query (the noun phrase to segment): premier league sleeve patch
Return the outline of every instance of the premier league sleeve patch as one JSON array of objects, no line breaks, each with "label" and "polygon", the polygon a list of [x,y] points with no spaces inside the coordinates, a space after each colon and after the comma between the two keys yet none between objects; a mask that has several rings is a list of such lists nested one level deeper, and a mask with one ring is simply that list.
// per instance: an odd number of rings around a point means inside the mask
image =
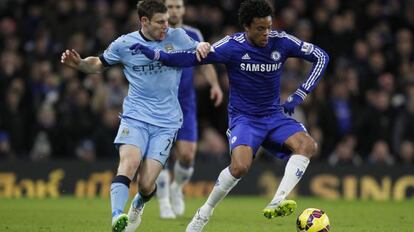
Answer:
[{"label": "premier league sleeve patch", "polygon": [[313,52],[314,48],[314,46],[312,44],[305,42],[304,41],[301,47],[301,51],[307,55],[311,54]]}]

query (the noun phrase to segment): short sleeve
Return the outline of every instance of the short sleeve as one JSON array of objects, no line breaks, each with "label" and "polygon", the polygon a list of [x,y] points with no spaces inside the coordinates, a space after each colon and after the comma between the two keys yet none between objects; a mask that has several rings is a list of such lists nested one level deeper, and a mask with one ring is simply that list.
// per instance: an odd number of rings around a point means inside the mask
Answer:
[{"label": "short sleeve", "polygon": [[118,38],[109,45],[108,47],[100,57],[101,60],[105,67],[106,66],[110,66],[119,63],[121,63],[120,46],[120,39]]},{"label": "short sleeve", "polygon": [[187,34],[183,29],[179,28],[174,30],[174,41],[181,49],[179,50],[195,50],[198,44],[198,42],[193,39],[189,36]]}]

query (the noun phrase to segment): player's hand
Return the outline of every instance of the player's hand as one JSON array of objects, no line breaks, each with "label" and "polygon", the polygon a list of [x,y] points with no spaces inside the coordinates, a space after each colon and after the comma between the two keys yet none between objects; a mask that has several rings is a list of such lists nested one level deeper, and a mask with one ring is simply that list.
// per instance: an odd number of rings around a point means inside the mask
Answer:
[{"label": "player's hand", "polygon": [[293,93],[295,94],[290,95],[282,106],[286,114],[292,115],[294,112],[295,107],[303,102],[303,100],[297,93]]},{"label": "player's hand", "polygon": [[210,94],[210,99],[213,100],[214,100],[214,106],[217,107],[220,105],[221,105],[223,98],[223,94],[222,90],[219,85],[220,84],[216,84],[212,86],[211,85]]},{"label": "player's hand", "polygon": [[82,59],[81,58],[78,52],[75,51],[77,50],[72,49],[71,50],[67,50],[62,53],[61,58],[61,63],[66,65],[72,68],[76,69],[79,65]]},{"label": "player's hand", "polygon": [[197,60],[200,61],[205,58],[206,58],[208,54],[210,51],[211,47],[210,43],[206,42],[201,42],[197,44],[196,52]]},{"label": "player's hand", "polygon": [[155,50],[151,49],[146,46],[143,45],[139,43],[135,43],[129,47],[129,49],[136,53],[141,53],[145,55],[148,59],[153,60],[158,60],[159,58],[159,50]]}]

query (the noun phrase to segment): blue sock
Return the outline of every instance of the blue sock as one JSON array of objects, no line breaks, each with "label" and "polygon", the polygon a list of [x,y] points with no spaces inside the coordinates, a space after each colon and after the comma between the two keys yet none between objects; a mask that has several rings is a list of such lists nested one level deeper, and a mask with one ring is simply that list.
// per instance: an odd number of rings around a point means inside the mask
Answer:
[{"label": "blue sock", "polygon": [[133,207],[139,209],[143,207],[145,203],[143,198],[142,197],[140,193],[137,193],[134,198],[132,204]]},{"label": "blue sock", "polygon": [[124,176],[116,176],[113,181],[111,185],[111,191],[110,193],[111,197],[111,201],[112,217],[118,216],[118,215],[123,213],[125,205],[128,199],[129,191],[129,185],[131,181],[128,177]]},{"label": "blue sock", "polygon": [[147,196],[142,195],[140,192],[137,193],[134,198],[132,202],[132,205],[134,208],[141,209],[145,204],[147,202],[154,196],[157,190],[157,186],[156,184],[155,188],[152,193]]}]

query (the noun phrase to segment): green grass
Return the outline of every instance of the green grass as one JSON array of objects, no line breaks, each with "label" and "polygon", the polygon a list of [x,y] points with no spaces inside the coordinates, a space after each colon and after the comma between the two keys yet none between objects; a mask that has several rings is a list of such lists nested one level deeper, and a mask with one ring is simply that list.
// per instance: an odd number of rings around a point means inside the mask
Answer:
[{"label": "green grass", "polygon": [[[311,198],[304,198],[296,199],[299,207],[293,216],[269,220],[263,217],[261,213],[262,208],[268,203],[268,199],[256,197],[230,197],[225,199],[215,211],[205,231],[210,232],[260,232],[264,231],[291,232],[296,231],[295,226],[296,217],[303,208],[311,207],[320,208],[326,211],[331,220],[332,232],[414,232],[413,224],[414,218],[414,201],[394,202],[350,201],[330,201]],[[80,232],[84,231],[93,232],[110,231],[110,218],[109,199],[87,199],[61,198],[57,199],[32,200],[28,199],[0,199],[0,232],[45,232],[49,231],[54,232]],[[142,224],[137,231],[154,232],[184,231],[186,226],[196,209],[203,203],[204,199],[188,199],[187,204],[187,210],[184,216],[175,220],[160,220],[158,214],[158,205],[155,199],[146,206]]]}]

